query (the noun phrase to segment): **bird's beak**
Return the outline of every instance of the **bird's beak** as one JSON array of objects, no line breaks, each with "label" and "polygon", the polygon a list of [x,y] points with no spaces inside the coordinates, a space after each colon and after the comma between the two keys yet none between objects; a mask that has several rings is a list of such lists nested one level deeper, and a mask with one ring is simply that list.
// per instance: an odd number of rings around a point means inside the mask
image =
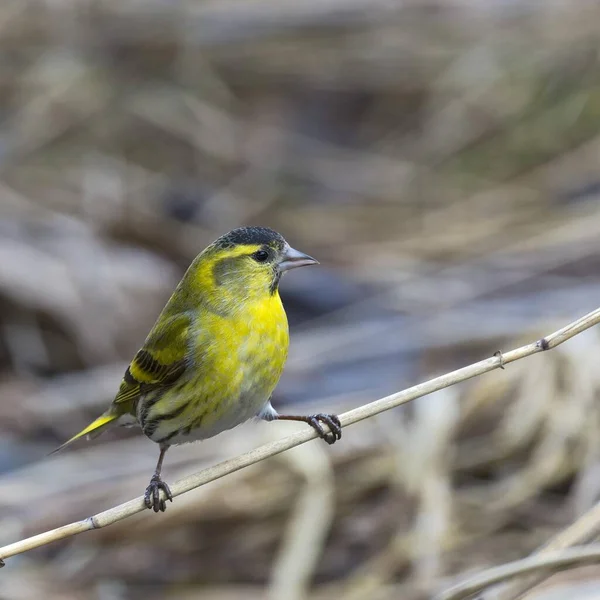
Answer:
[{"label": "bird's beak", "polygon": [[295,249],[288,246],[284,252],[282,258],[283,259],[278,266],[280,272],[284,272],[299,267],[306,266],[315,264],[319,264],[317,260]]}]

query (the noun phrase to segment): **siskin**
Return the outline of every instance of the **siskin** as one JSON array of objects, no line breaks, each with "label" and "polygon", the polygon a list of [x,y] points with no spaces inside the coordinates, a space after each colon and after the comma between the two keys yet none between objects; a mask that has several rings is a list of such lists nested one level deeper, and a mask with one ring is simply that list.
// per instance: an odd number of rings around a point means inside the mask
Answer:
[{"label": "siskin", "polygon": [[[159,445],[160,453],[155,472],[145,492],[145,505],[156,512],[166,510],[166,499],[173,500],[168,486],[161,478],[161,466],[169,446],[209,438],[255,417],[269,421],[279,419],[302,421],[312,426],[324,440],[331,444],[341,438],[341,425],[337,416],[326,414],[307,416],[279,415],[271,405],[270,397],[280,378],[287,356],[289,341],[287,318],[278,291],[281,276],[290,269],[318,263],[315,259],[290,247],[281,235],[268,228],[246,227],[234,230],[219,238],[196,257],[173,293],[142,346],[127,368],[117,394],[107,411],[63,445],[59,449],[86,435],[101,432],[118,422],[136,421],[146,436]],[[330,431],[323,430],[322,423],[326,424]]]}]

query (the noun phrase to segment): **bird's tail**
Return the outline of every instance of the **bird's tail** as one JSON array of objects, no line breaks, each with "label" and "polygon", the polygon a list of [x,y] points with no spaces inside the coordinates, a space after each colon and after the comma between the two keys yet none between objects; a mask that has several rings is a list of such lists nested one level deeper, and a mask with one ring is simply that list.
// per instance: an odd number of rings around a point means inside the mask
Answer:
[{"label": "bird's tail", "polygon": [[98,435],[114,422],[120,415],[115,413],[107,412],[99,417],[81,431],[50,453],[51,454],[57,453],[75,441],[83,437],[91,434]]}]

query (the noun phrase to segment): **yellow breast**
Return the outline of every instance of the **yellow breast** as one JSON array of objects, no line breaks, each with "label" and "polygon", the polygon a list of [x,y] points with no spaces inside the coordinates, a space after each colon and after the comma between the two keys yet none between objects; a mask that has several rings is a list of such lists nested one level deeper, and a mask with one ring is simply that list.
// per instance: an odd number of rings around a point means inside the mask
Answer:
[{"label": "yellow breast", "polygon": [[[289,343],[288,322],[279,296],[276,292],[258,301],[245,303],[237,312],[224,315],[214,313],[204,314],[202,319],[196,322],[192,336],[195,367],[191,376],[186,382],[164,392],[160,402],[150,409],[149,420],[159,417],[159,425],[151,438],[160,440],[176,431],[183,433],[171,438],[171,444],[208,438],[240,424],[257,415],[268,401],[281,376],[287,357]],[[178,412],[177,417],[167,420],[160,420],[162,412]]]},{"label": "yellow breast", "polygon": [[[211,371],[223,387],[228,390],[224,395],[243,401],[252,401],[252,397],[258,396],[266,402],[279,380],[287,357],[289,338],[287,319],[279,295],[277,293],[260,301],[245,304],[242,310],[225,318],[216,320],[211,325],[211,336],[215,341]],[[207,357],[202,347],[205,336],[201,334],[199,340],[199,355]]]}]

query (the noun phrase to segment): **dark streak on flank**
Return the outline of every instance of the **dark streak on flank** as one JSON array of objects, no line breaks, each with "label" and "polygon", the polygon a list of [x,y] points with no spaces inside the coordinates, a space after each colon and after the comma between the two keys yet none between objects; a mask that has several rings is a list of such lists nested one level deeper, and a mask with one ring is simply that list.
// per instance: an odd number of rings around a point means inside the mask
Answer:
[{"label": "dark streak on flank", "polygon": [[159,423],[155,420],[151,420],[153,421],[146,422],[143,427],[142,430],[144,434],[148,437],[150,437],[153,435],[157,428]]},{"label": "dark streak on flank", "polygon": [[[200,415],[192,422],[188,428],[188,433],[193,429],[197,429],[201,427],[203,421],[207,413],[205,412]],[[212,411],[211,411],[213,415],[216,411],[216,407],[214,407]]]},{"label": "dark streak on flank", "polygon": [[186,403],[182,405],[173,411],[165,414],[154,417],[149,421],[144,424],[143,431],[145,435],[149,437],[153,435],[156,430],[161,422],[166,421],[177,418],[179,416],[184,412],[187,407]]},{"label": "dark streak on flank", "polygon": [[186,430],[175,430],[166,436],[157,441],[157,443],[162,444],[168,444],[168,441],[172,439],[174,437],[180,434],[184,434],[189,433],[189,428],[184,429]]},{"label": "dark streak on flank", "polygon": [[152,407],[160,400],[164,393],[156,391],[152,398],[145,398],[139,416],[139,422],[143,429],[144,429],[149,412]]},{"label": "dark streak on flank", "polygon": [[548,350],[550,348],[549,343],[546,338],[542,338],[537,342],[537,346],[543,350],[544,351]]},{"label": "dark streak on flank", "polygon": [[152,419],[152,422],[156,421],[159,422],[169,420],[176,418],[182,414],[188,406],[188,404],[183,404],[172,412],[157,416]]}]

